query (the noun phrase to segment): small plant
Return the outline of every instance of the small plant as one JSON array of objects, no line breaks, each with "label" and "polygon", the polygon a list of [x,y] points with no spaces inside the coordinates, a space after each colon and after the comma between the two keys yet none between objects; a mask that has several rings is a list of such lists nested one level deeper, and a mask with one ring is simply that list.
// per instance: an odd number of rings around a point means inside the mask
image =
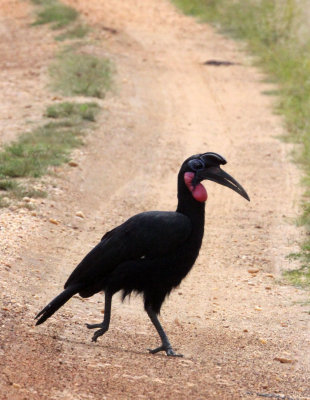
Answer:
[{"label": "small plant", "polygon": [[[49,167],[58,165],[69,160],[71,150],[83,143],[82,137],[88,124],[95,121],[99,108],[98,104],[93,102],[83,103],[64,102],[50,105],[43,116],[54,120],[23,134],[14,142],[4,147],[0,152],[0,207],[7,206],[10,199],[28,197],[43,197],[47,195],[44,191],[33,188],[33,180],[49,172]],[[51,66],[50,71],[53,87],[66,95],[82,95],[102,98],[111,86],[111,63],[105,59],[101,59],[88,54],[80,54],[69,48],[58,56],[56,62]],[[79,39],[85,37],[89,30],[87,26],[79,20],[78,12],[73,8],[64,4],[59,0],[31,0],[37,7],[37,19],[32,25],[50,24],[51,29],[62,29],[55,39],[61,41],[68,39]],[[75,48],[81,47],[81,43],[75,43]]]},{"label": "small plant", "polygon": [[46,192],[42,190],[35,189],[31,186],[31,182],[27,182],[26,185],[20,184],[16,184],[15,188],[12,191],[13,196],[19,199],[26,197],[33,198],[43,198],[47,196]]},{"label": "small plant", "polygon": [[89,31],[89,29],[86,25],[78,23],[75,27],[66,31],[55,37],[56,40],[59,41],[63,41],[69,39],[81,39],[85,37]]},{"label": "small plant", "polygon": [[[8,206],[13,199],[23,199],[24,197],[33,198],[43,198],[47,196],[46,192],[42,190],[38,190],[31,187],[31,182],[25,182],[21,183],[14,180],[12,185],[6,186],[1,185],[3,181],[0,181],[0,192],[5,190],[5,195],[2,197],[0,193],[0,208]],[[32,205],[31,208],[32,210]]]},{"label": "small plant", "polygon": [[9,206],[9,201],[7,200],[8,199],[0,195],[0,208],[3,208]]},{"label": "small plant", "polygon": [[103,58],[99,58],[93,55],[85,53],[77,53],[71,49],[68,51],[62,52],[58,57],[56,62],[50,67],[50,73],[52,80],[52,85],[54,89],[60,91],[62,94],[70,96],[75,95],[82,95],[92,97],[103,98],[111,87],[112,83],[111,75],[112,71],[112,66],[110,60]]},{"label": "small plant", "polygon": [[310,287],[310,269],[305,265],[301,267],[301,268],[289,271],[285,271],[283,275],[286,279],[288,281],[292,284],[299,287]]},{"label": "small plant", "polygon": [[50,123],[38,128],[32,132],[22,135],[18,141],[6,146],[0,156],[0,175],[11,178],[26,177],[39,177],[46,173],[47,169],[50,165],[58,165],[67,160],[69,151],[73,147],[75,147],[81,144],[81,131],[79,127],[67,128],[65,124]]},{"label": "small plant", "polygon": [[95,121],[95,115],[99,112],[99,108],[98,104],[93,102],[89,103],[84,103],[62,102],[64,103],[59,103],[48,107],[45,115],[50,118],[58,119],[61,118],[78,118],[82,120],[91,121]]},{"label": "small plant", "polygon": [[58,0],[31,0],[33,4],[34,3],[36,5],[49,5],[57,1]]},{"label": "small plant", "polygon": [[[56,120],[48,123],[22,135],[14,142],[4,147],[0,154],[0,192],[4,192],[6,197],[10,198],[37,197],[43,197],[47,194],[41,190],[34,189],[31,184],[31,178],[37,178],[47,173],[50,166],[57,166],[69,160],[69,156],[72,149],[83,144],[82,138],[85,131],[84,126],[95,120],[95,116],[99,110],[99,106],[95,103],[63,103],[55,104],[47,108],[45,115]],[[7,202],[0,193],[0,200],[1,206],[7,205]]]},{"label": "small plant", "polygon": [[89,30],[88,26],[84,23],[80,22],[79,14],[75,9],[62,3],[61,1],[57,0],[32,0],[33,3],[38,6],[36,21],[31,25],[35,26],[45,24],[50,24],[50,27],[54,30],[63,30],[54,38],[58,41],[63,41],[69,39],[80,39],[84,38],[87,34]]},{"label": "small plant", "polygon": [[37,18],[33,25],[51,24],[52,29],[60,29],[75,21],[78,17],[78,12],[73,8],[69,6],[63,4],[56,0],[49,0],[45,1],[39,0],[33,0],[34,3],[41,6],[41,8],[37,14]]},{"label": "small plant", "polygon": [[0,176],[0,191],[8,191],[14,189],[16,187],[16,183],[13,181],[5,178],[3,179],[2,180]]}]

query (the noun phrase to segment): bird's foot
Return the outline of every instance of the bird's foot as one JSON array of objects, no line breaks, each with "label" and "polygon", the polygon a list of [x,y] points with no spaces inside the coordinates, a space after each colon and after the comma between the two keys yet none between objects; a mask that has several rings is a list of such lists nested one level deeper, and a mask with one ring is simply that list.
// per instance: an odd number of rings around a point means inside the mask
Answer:
[{"label": "bird's foot", "polygon": [[102,323],[96,324],[89,324],[87,323],[86,325],[88,329],[101,328],[103,327],[103,324]]},{"label": "bird's foot", "polygon": [[154,349],[148,349],[149,353],[154,354],[161,351],[165,351],[167,355],[167,356],[178,357],[184,357],[182,356],[184,355],[175,353],[171,346],[167,346],[163,345],[159,347]]},{"label": "bird's foot", "polygon": [[101,323],[102,324],[86,324],[86,325],[88,329],[100,328],[102,329],[97,330],[94,334],[92,338],[92,342],[96,342],[98,338],[99,337],[105,334],[108,329],[105,325]]}]

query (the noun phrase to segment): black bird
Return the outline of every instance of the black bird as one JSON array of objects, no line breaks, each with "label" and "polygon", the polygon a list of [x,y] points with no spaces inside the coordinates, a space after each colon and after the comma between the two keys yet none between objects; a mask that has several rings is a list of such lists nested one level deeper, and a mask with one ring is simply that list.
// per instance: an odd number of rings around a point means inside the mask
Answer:
[{"label": "black bird", "polygon": [[210,180],[230,188],[246,199],[250,200],[246,192],[236,180],[220,168],[220,164],[226,164],[226,160],[217,153],[207,152],[208,153],[194,155],[184,161],[178,175],[178,204],[176,212],[167,212],[157,211],[145,212],[135,215],[119,226],[106,233],[98,244],[91,250],[70,275],[64,287],[64,291],[48,304],[43,310],[38,313],[36,325],[43,323],[73,296],[78,293],[83,297],[89,297],[101,291],[105,291],[105,312],[103,322],[98,324],[86,324],[89,329],[99,328],[94,334],[92,340],[94,342],[109,329],[111,310],[112,296],[117,292],[122,290],[123,299],[134,291],[143,295],[145,310],[155,327],[161,339],[162,345],[149,352],[153,354],[164,350],[168,356],[181,356],[175,353],[157,317],[166,296],[170,293],[172,289],[177,287],[193,266],[200,249],[204,232],[204,212],[207,193],[201,181]]}]

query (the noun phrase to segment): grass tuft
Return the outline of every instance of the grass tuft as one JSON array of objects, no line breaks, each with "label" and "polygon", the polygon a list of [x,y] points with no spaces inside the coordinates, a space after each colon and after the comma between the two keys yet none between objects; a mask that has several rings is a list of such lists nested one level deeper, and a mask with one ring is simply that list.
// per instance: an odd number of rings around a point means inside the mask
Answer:
[{"label": "grass tuft", "polygon": [[0,195],[0,208],[3,208],[9,206],[10,203],[9,203],[8,199]]},{"label": "grass tuft", "polygon": [[12,193],[15,198],[21,199],[25,197],[36,198],[43,198],[47,197],[47,192],[46,192],[42,190],[35,189],[29,186],[29,183],[26,184],[28,185],[24,185],[19,183],[13,188],[11,195]]},{"label": "grass tuft", "polygon": [[49,5],[55,2],[57,0],[31,0],[33,4],[38,5]]},{"label": "grass tuft", "polygon": [[2,180],[0,176],[0,191],[8,191],[14,189],[16,187],[16,183],[13,181],[5,178],[3,179]]},{"label": "grass tuft", "polygon": [[37,0],[33,1],[36,5],[40,5],[41,7],[37,14],[37,18],[33,25],[51,24],[52,29],[60,29],[75,21],[78,17],[78,12],[73,8],[69,6],[63,4],[56,0],[49,0],[45,1]]},{"label": "grass tuft", "polygon": [[299,287],[306,288],[310,287],[310,272],[309,268],[305,265],[300,268],[295,270],[287,271],[285,271],[283,275],[284,275],[285,279],[291,284]]},{"label": "grass tuft", "polygon": [[[14,142],[4,147],[0,152],[0,207],[8,205],[8,199],[26,197],[46,197],[46,192],[32,188],[33,179],[48,173],[49,167],[58,165],[69,160],[70,151],[83,143],[82,138],[86,128],[90,123],[95,121],[99,108],[98,104],[93,102],[83,103],[64,102],[51,105],[46,110],[44,116],[54,120],[22,135]],[[53,88],[66,95],[80,95],[103,98],[112,85],[112,64],[106,59],[101,59],[89,54],[78,53],[71,47],[62,52],[57,58],[49,70]],[[69,39],[80,39],[85,37],[89,30],[88,26],[80,21],[78,13],[75,9],[64,4],[59,0],[31,0],[37,7],[37,17],[33,25],[50,24],[51,29],[61,29],[55,40],[62,41]],[[77,50],[84,42],[74,44]]]},{"label": "grass tuft", "polygon": [[97,103],[92,102],[90,103],[82,103],[64,102],[49,106],[46,111],[46,117],[57,119],[62,118],[78,118],[82,120],[91,121],[95,121],[95,117],[99,110],[100,109]]},{"label": "grass tuft", "polygon": [[301,4],[298,0],[285,0],[278,2],[271,0],[250,0],[246,1],[212,0],[171,0],[187,14],[198,17],[202,21],[211,22],[222,30],[235,38],[244,40],[247,44],[249,49],[257,58],[257,62],[268,74],[272,81],[278,85],[279,90],[273,95],[277,95],[277,104],[276,111],[284,117],[288,133],[286,139],[298,144],[301,150],[297,152],[296,160],[302,167],[305,173],[304,184],[306,189],[302,203],[303,214],[299,221],[306,228],[307,238],[298,255],[304,266],[295,273],[291,271],[286,274],[296,281],[304,275],[305,285],[309,286],[310,262],[310,112],[310,81],[309,77],[310,67],[310,31],[301,35],[302,13],[299,8]]},{"label": "grass tuft", "polygon": [[50,73],[52,80],[52,85],[55,90],[59,91],[64,95],[72,96],[73,95],[81,95],[91,97],[104,98],[108,90],[110,90],[112,85],[112,80],[111,76],[112,72],[112,63],[107,59],[103,58],[99,58],[93,55],[85,53],[78,53],[70,50],[61,53],[54,64],[50,68]]},{"label": "grass tuft", "polygon": [[[72,149],[78,147],[83,143],[82,138],[85,131],[85,126],[94,121],[96,115],[99,110],[99,106],[95,103],[85,103],[81,104],[71,103],[59,103],[48,107],[45,114],[47,117],[55,119],[57,121],[50,122],[22,135],[14,142],[4,147],[0,154],[0,191],[5,193],[5,195],[17,198],[28,197],[43,197],[47,194],[43,191],[34,189],[28,184],[24,185],[22,179],[27,178],[37,178],[48,172],[49,167],[53,166],[57,166],[69,160],[69,156]],[[0,200],[2,206],[6,204],[2,197]]]},{"label": "grass tuft", "polygon": [[88,33],[89,32],[89,28],[86,25],[79,23],[71,29],[67,30],[54,38],[58,41],[63,41],[69,39],[81,39],[85,37]]},{"label": "grass tuft", "polygon": [[21,135],[19,140],[5,147],[0,154],[0,175],[11,178],[26,177],[39,177],[46,173],[49,166],[53,165],[55,166],[67,161],[69,150],[74,147],[81,145],[81,130],[77,127],[67,127],[66,124],[50,123],[38,128],[32,132]]}]

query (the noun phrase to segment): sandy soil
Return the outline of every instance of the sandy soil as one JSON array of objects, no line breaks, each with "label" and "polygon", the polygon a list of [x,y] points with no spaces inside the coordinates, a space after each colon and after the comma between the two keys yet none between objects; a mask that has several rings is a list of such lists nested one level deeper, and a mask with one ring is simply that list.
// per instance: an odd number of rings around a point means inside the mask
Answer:
[{"label": "sandy soil", "polygon": [[0,6],[0,80],[1,84],[0,99],[0,117],[1,121],[0,130],[0,145],[6,141],[11,140],[17,135],[26,130],[41,118],[44,102],[51,99],[51,94],[46,92],[45,87],[47,82],[46,75],[47,62],[51,60],[56,45],[51,32],[46,28],[40,28],[40,35],[37,29],[30,29],[32,7],[27,0],[2,0]]},{"label": "sandy soil", "polygon": [[[290,266],[285,256],[296,248],[300,234],[292,223],[300,194],[298,170],[290,163],[290,147],[274,138],[282,132],[281,120],[271,112],[272,99],[262,93],[270,88],[235,43],[217,34],[210,28],[182,15],[166,0],[123,1],[117,0],[65,0],[78,9],[93,28],[92,37],[97,44],[89,46],[90,51],[109,56],[117,65],[117,90],[104,101],[104,108],[96,132],[88,137],[86,146],[73,154],[80,166],[60,168],[46,200],[36,202],[35,213],[23,208],[0,210],[1,271],[0,398],[6,400],[35,399],[259,399],[265,397],[277,399],[310,399],[309,307],[303,305],[308,293],[279,283],[282,270]],[[60,291],[66,278],[76,264],[106,231],[137,212],[154,209],[173,210],[176,204],[176,174],[183,159],[193,153],[216,150],[229,160],[226,170],[243,184],[253,201],[248,203],[228,189],[207,182],[209,196],[206,219],[206,232],[200,256],[191,273],[164,304],[161,319],[175,349],[185,355],[183,359],[169,358],[162,354],[148,355],[146,348],[158,345],[159,340],[137,297],[123,304],[117,299],[113,302],[111,330],[94,345],[84,323],[102,320],[103,300],[99,294],[88,300],[75,297],[44,325],[34,329],[33,316]],[[46,70],[56,46],[46,28],[29,28],[31,9],[26,1],[4,0],[0,6],[1,52],[0,85],[11,82],[8,96],[1,90],[0,141],[9,140],[25,128],[23,110],[27,105],[27,115],[34,121],[53,96],[46,88]],[[213,67],[202,64],[211,59],[230,61],[237,64],[227,67]],[[85,218],[76,217],[76,211],[83,211]],[[248,273],[249,268],[259,269],[256,274]],[[15,110],[8,120],[6,110]],[[13,48],[17,57],[12,68]],[[50,218],[57,219],[58,225],[49,223]],[[276,358],[284,358],[288,363],[282,363]],[[33,67],[39,72],[32,76]],[[4,136],[12,129],[12,136]]]}]

